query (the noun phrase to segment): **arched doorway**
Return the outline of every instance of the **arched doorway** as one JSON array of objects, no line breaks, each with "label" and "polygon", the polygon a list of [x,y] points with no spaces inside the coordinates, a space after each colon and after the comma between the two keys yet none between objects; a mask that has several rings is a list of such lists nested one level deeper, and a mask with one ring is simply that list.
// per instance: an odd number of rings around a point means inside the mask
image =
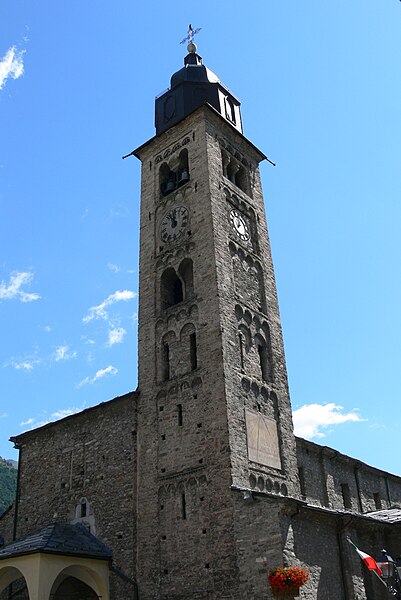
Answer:
[{"label": "arched doorway", "polygon": [[99,596],[94,591],[91,587],[80,580],[72,576],[68,576],[63,580],[54,593],[50,595],[50,600],[98,600]]}]

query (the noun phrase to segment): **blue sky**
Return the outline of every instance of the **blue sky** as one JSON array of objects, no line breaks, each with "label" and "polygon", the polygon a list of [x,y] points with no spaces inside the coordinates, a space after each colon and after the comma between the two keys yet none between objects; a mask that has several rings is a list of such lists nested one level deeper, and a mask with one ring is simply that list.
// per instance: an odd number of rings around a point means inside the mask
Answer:
[{"label": "blue sky", "polygon": [[181,67],[186,48],[180,44],[189,22],[202,29],[196,40],[204,61],[241,100],[245,135],[278,165],[274,168],[265,163],[261,167],[278,288],[292,402],[297,433],[391,472],[401,473],[398,456],[401,336],[400,283],[401,163],[401,3],[397,0],[339,0],[335,3],[318,0],[266,0],[224,3],[154,2],[143,5],[132,0],[65,2],[19,0],[0,4],[0,456],[16,457],[8,436],[133,390],[137,385],[138,233],[140,169],[135,157],[122,161],[121,157],[154,135],[154,96],[168,87],[171,74]]}]

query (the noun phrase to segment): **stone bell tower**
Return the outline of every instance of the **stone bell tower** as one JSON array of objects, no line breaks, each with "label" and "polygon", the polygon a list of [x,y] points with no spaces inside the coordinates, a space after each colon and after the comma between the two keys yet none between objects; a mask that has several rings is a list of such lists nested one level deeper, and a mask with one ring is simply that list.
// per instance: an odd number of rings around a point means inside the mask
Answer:
[{"label": "stone bell tower", "polygon": [[236,525],[246,507],[245,490],[266,489],[277,495],[292,495],[297,493],[297,468],[280,319],[258,165],[265,157],[242,133],[240,101],[224,87],[217,76],[204,66],[191,39],[183,68],[172,76],[170,89],[156,100],[156,135],[134,152],[142,163],[140,267],[138,449],[137,540],[137,577],[142,599],[244,598],[240,585],[242,553],[238,545]]}]

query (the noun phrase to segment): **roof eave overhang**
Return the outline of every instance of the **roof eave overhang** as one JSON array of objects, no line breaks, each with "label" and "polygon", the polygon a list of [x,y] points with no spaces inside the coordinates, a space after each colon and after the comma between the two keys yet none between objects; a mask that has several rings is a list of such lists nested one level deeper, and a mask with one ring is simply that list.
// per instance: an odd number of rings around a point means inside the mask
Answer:
[{"label": "roof eave overhang", "polygon": [[105,561],[112,562],[112,555],[108,556],[98,556],[88,553],[72,552],[68,552],[54,551],[43,549],[33,549],[29,550],[23,551],[7,554],[3,556],[0,555],[0,561],[4,560],[8,560],[19,557],[32,555],[39,554],[51,556],[66,556],[70,557],[83,558],[93,560],[100,560]]},{"label": "roof eave overhang", "polygon": [[[241,133],[232,125],[213,107],[208,103],[206,103],[196,108],[181,119],[172,125],[173,128],[198,111],[202,110],[206,107],[216,115],[220,118],[223,123],[232,128],[233,131],[248,144],[249,144],[259,157],[259,162],[265,160],[269,160],[265,154],[258,148],[245,136]],[[170,128],[157,135],[154,136],[134,150],[129,154],[127,156],[133,155],[140,160],[141,160],[142,151],[150,145],[155,139],[159,138],[172,129]]]}]

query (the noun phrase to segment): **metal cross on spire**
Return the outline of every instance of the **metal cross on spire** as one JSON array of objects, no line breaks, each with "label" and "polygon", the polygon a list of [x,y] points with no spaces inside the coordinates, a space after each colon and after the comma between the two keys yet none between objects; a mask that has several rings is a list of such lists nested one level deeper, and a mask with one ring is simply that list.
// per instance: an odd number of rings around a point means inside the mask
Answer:
[{"label": "metal cross on spire", "polygon": [[185,44],[183,43],[188,42],[189,44],[193,44],[193,37],[202,29],[201,27],[194,29],[193,28],[191,24],[189,24],[187,36],[179,43],[181,44]]}]

